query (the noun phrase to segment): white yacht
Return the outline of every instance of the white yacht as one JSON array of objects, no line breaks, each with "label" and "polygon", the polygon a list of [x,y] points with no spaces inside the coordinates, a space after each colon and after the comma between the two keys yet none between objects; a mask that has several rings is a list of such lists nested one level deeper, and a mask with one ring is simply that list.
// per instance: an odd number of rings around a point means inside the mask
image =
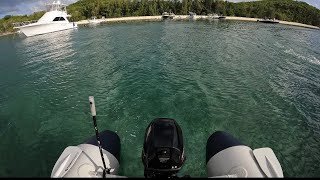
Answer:
[{"label": "white yacht", "polygon": [[269,18],[266,18],[262,19],[258,19],[257,22],[268,23],[278,23],[281,21],[279,21],[274,18],[273,19]]},{"label": "white yacht", "polygon": [[170,16],[171,15],[167,12],[164,12],[162,15],[162,19],[168,19]]},{"label": "white yacht", "polygon": [[47,11],[37,22],[20,26],[18,26],[13,28],[18,29],[24,34],[28,37],[43,34],[70,29],[72,29],[77,28],[77,24],[73,22],[69,22],[67,18],[67,17],[71,17],[71,16],[67,14],[66,5],[61,3],[59,0],[55,1],[53,1],[53,3],[49,5],[47,5]]},{"label": "white yacht", "polygon": [[196,20],[196,13],[190,12],[189,13],[189,18],[192,20]]},{"label": "white yacht", "polygon": [[217,14],[213,14],[212,18],[215,19],[219,19],[220,16]]},{"label": "white yacht", "polygon": [[162,19],[165,19],[163,20],[168,19],[173,19],[175,16],[175,14],[171,12],[170,13],[166,12],[165,11],[162,15]]},{"label": "white yacht", "polygon": [[208,14],[208,18],[211,19],[225,19],[226,17],[225,16],[221,16],[215,13],[213,14]]},{"label": "white yacht", "polygon": [[88,19],[89,23],[90,24],[94,24],[92,25],[100,24],[102,21],[101,20],[96,18],[96,16],[93,16],[89,21]]}]

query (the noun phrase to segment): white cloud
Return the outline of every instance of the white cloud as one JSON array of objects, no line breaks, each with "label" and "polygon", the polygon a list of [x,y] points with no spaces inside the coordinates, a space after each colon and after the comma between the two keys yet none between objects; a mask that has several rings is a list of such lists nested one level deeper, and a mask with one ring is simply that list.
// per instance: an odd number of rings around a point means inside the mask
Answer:
[{"label": "white cloud", "polygon": [[[53,2],[53,0],[0,0],[0,18],[4,17],[6,15],[21,15],[30,14],[36,11],[46,10],[45,9],[45,4]],[[75,2],[78,0],[62,0],[60,1],[66,4],[70,4]]]},{"label": "white cloud", "polygon": [[[306,2],[311,5],[318,8],[319,10],[320,8],[320,0],[297,0],[299,1]],[[228,0],[226,1],[233,2],[243,2],[254,1],[258,1],[256,0]]]}]

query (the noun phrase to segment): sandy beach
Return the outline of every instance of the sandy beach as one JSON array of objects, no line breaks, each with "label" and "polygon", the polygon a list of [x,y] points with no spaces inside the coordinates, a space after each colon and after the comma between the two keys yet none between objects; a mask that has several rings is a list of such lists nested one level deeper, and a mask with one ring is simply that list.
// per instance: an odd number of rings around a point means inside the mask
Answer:
[{"label": "sandy beach", "polygon": [[[112,18],[100,19],[101,24],[102,23],[115,22],[120,22],[139,21],[160,21],[162,18],[162,16],[138,16],[134,17],[128,17]],[[320,29],[319,27],[305,24],[294,22],[283,21],[279,21],[280,24],[302,27],[316,29]],[[257,22],[258,18],[237,17],[231,16],[226,16],[226,20],[230,20],[247,21]],[[189,19],[189,16],[187,15],[175,15],[174,20],[185,20]],[[76,22],[78,25],[84,25],[89,24],[89,21],[87,20],[84,20]],[[202,19],[206,19],[209,17],[207,16],[197,15],[196,17],[195,15],[195,20]]]},{"label": "sandy beach", "polygon": [[[296,26],[315,29],[320,29],[319,27],[305,24],[294,22],[283,21],[279,21],[280,24],[290,25],[292,26]],[[248,21],[255,21],[255,22],[260,19],[256,18],[254,18],[240,17],[226,16],[226,19],[229,20],[233,20]]]},{"label": "sandy beach", "polygon": [[[102,23],[123,22],[140,21],[160,21],[162,20],[162,16],[135,16],[133,17],[125,17],[113,18],[97,19]],[[295,26],[307,28],[316,29],[320,30],[320,27],[310,25],[294,22],[283,21],[279,21],[280,24]],[[257,22],[258,18],[237,17],[231,16],[226,16],[226,20],[246,21],[248,21]],[[175,15],[174,20],[188,20],[190,16],[186,15]],[[89,20],[80,20],[82,21],[74,22],[81,26],[82,25],[87,25],[89,24]],[[195,15],[195,20],[208,19],[208,16],[197,15],[196,17]],[[6,33],[0,33],[0,36],[6,36],[4,35],[14,34],[14,32],[8,32]]]},{"label": "sandy beach", "polygon": [[[134,16],[132,17],[126,17],[112,18],[100,19],[96,19],[98,20],[102,23],[114,22],[118,22],[135,21],[161,21],[162,17],[163,16]],[[89,24],[89,20],[83,20],[76,22],[78,25],[84,25]]]},{"label": "sandy beach", "polygon": [[0,33],[0,36],[7,36],[5,35],[15,34],[15,32],[7,32],[5,33]]}]

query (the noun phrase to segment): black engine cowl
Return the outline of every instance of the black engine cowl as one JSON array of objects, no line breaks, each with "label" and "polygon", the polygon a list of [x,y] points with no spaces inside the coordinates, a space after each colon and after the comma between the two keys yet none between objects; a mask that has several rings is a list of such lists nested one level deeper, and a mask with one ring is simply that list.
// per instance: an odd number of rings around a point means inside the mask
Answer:
[{"label": "black engine cowl", "polygon": [[142,154],[142,159],[145,169],[144,171],[145,177],[170,177],[175,175],[181,168],[186,158],[185,156],[182,132],[180,127],[174,119],[163,118],[159,118],[152,121],[149,125],[146,130],[143,149]]}]

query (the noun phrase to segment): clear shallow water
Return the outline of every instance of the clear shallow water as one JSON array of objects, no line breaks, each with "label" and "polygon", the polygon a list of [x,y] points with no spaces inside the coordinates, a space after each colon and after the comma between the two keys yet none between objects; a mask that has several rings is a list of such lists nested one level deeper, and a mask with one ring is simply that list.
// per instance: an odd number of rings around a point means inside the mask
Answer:
[{"label": "clear shallow water", "polygon": [[57,159],[66,146],[79,144],[94,134],[88,103],[88,96],[95,96],[100,130],[109,129],[117,132],[121,139],[122,148],[121,157],[121,175],[136,177],[143,177],[143,166],[141,160],[141,153],[145,128],[155,117],[170,117],[176,119],[182,128],[185,141],[187,160],[180,174],[206,177],[205,156],[206,139],[215,131],[222,130],[229,132],[253,148],[270,147],[274,150],[283,168],[285,176],[304,177],[320,176],[320,31],[295,27],[244,22],[150,22],[145,23],[116,24],[89,28],[80,28],[75,31],[68,31],[28,38],[13,36],[0,37],[0,176],[48,177]]}]

